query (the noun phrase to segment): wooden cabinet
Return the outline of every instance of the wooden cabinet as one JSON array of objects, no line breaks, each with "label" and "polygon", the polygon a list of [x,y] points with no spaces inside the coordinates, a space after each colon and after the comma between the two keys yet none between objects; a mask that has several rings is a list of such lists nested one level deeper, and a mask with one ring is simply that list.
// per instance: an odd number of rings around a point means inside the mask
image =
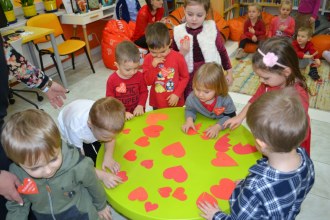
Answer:
[{"label": "wooden cabinet", "polygon": [[239,0],[211,0],[211,7],[216,11],[222,16],[223,16],[225,20],[230,20],[228,19],[234,18],[239,16],[239,9],[240,5],[239,4]]}]

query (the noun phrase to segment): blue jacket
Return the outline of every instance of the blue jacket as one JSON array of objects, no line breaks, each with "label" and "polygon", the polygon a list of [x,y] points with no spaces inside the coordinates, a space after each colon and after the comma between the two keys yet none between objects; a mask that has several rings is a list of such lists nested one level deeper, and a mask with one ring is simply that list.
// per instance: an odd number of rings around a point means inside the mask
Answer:
[{"label": "blue jacket", "polygon": [[[117,19],[121,19],[126,21],[127,23],[131,20],[127,5],[126,0],[118,0],[118,2],[116,4],[116,13]],[[139,1],[137,0],[135,0],[136,4],[136,10],[139,11],[141,7]]]}]

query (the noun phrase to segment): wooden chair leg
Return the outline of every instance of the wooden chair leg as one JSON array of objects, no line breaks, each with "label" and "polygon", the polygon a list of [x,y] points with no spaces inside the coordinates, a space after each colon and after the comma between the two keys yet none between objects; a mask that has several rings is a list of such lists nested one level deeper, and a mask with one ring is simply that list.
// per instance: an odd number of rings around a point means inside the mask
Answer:
[{"label": "wooden chair leg", "polygon": [[84,47],[84,51],[86,55],[90,65],[93,72],[94,74],[95,72],[95,70],[92,63],[90,58],[88,54],[86,46]]}]

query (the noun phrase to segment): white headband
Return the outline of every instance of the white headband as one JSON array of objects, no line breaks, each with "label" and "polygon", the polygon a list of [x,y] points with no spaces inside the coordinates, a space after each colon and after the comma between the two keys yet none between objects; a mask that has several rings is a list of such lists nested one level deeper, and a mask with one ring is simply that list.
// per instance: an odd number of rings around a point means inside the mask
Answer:
[{"label": "white headband", "polygon": [[259,55],[260,53],[263,57],[263,63],[268,67],[272,67],[276,65],[277,65],[284,68],[288,68],[288,67],[284,65],[277,62],[278,60],[278,56],[276,55],[272,52],[267,52],[267,54],[265,54],[259,49],[258,48]]}]

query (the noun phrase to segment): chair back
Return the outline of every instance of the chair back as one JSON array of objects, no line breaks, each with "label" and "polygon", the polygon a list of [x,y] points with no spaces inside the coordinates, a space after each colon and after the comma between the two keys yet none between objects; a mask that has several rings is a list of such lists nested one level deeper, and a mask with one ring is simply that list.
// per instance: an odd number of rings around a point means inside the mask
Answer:
[{"label": "chair back", "polygon": [[[54,29],[54,36],[56,37],[62,34],[63,34],[63,30],[59,21],[57,15],[56,15],[52,13],[47,13],[43,14],[37,15],[27,20],[27,26],[37,27],[44,28],[49,28]],[[50,38],[48,37],[44,37],[34,40],[34,44],[43,43],[50,41]]]}]

